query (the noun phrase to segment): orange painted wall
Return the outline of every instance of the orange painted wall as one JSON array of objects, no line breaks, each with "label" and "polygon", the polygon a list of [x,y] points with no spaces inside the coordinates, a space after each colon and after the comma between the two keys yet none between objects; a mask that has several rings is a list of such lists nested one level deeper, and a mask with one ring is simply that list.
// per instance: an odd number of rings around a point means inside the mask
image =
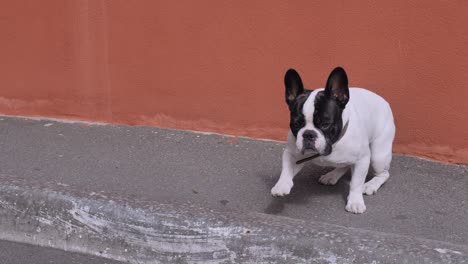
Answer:
[{"label": "orange painted wall", "polygon": [[283,98],[283,75],[288,66],[300,70],[307,88],[323,87],[327,75],[334,66],[341,65],[347,69],[351,85],[370,88],[387,98],[393,107],[397,125],[396,151],[445,161],[468,164],[468,37],[468,1],[459,0],[449,1],[421,0],[399,1],[228,1],[209,0],[192,1],[56,0],[2,1],[0,12],[0,114],[43,116],[179,128],[284,140],[288,124],[288,114]]}]

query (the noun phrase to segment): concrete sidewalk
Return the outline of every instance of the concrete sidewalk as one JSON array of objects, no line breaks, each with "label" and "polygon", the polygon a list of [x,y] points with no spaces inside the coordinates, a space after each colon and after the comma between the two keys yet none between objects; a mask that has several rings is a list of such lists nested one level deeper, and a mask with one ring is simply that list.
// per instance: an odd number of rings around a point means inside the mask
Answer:
[{"label": "concrete sidewalk", "polygon": [[59,250],[25,244],[2,241],[0,241],[0,264],[73,264],[122,264],[124,263],[111,260],[80,254],[67,252]]},{"label": "concrete sidewalk", "polygon": [[[354,215],[344,211],[348,178],[343,179],[334,187],[318,185],[317,178],[327,170],[308,166],[295,180],[295,185],[290,196],[282,199],[272,198],[269,193],[280,173],[282,143],[262,141],[155,128],[83,124],[71,124],[6,117],[1,117],[0,124],[0,210],[0,228],[17,227],[14,231],[1,234],[5,240],[25,241],[19,237],[21,233],[38,238],[33,243],[44,244],[48,235],[71,243],[69,249],[134,262],[150,263],[151,259],[162,262],[176,255],[181,257],[191,249],[181,250],[178,254],[162,252],[161,240],[135,255],[123,254],[129,242],[118,236],[109,237],[107,241],[116,247],[100,254],[91,250],[100,243],[98,239],[78,242],[72,232],[84,236],[83,225],[87,225],[87,231],[102,235],[106,232],[136,233],[119,225],[113,230],[108,230],[103,226],[91,226],[103,220],[116,219],[123,224],[140,226],[138,235],[145,236],[144,228],[153,228],[146,236],[159,227],[151,226],[162,209],[190,222],[190,217],[177,211],[185,212],[218,228],[230,228],[228,233],[218,233],[217,237],[226,238],[227,251],[217,251],[225,262],[247,262],[258,255],[269,256],[255,261],[278,262],[282,258],[285,262],[350,263],[441,263],[468,263],[468,167],[442,164],[399,155],[394,156],[390,180],[375,196],[365,197],[367,212],[361,215]],[[87,208],[86,219],[80,222],[77,230],[73,223],[78,218],[68,219],[70,232],[61,237],[59,227],[53,235],[53,226],[68,228],[53,220],[62,217],[67,218],[70,211]],[[202,262],[218,259],[204,251],[188,260]],[[335,240],[320,236],[317,231],[343,241],[330,248]],[[160,216],[168,223],[175,224],[170,215]],[[245,236],[248,230],[264,237]],[[123,221],[125,207],[127,216],[131,215],[129,222]],[[104,215],[89,215],[91,208]],[[276,241],[282,240],[280,249],[274,249]],[[54,211],[54,206],[64,206],[64,210]],[[112,237],[120,239],[115,245],[111,243]],[[62,248],[58,243],[49,243],[52,247]],[[138,221],[138,216],[147,216],[146,220]],[[150,254],[157,247],[159,255]],[[38,220],[30,225],[27,219]],[[173,242],[183,245],[184,239]],[[212,211],[213,217],[203,218]],[[225,223],[226,216],[234,221]],[[238,245],[239,241],[244,241],[245,247]],[[245,259],[238,255],[244,251]],[[37,204],[29,201],[44,201]],[[105,212],[97,208],[108,208]],[[113,217],[106,218],[106,212]],[[132,237],[140,243],[139,237]],[[270,241],[267,247],[264,240]]]}]

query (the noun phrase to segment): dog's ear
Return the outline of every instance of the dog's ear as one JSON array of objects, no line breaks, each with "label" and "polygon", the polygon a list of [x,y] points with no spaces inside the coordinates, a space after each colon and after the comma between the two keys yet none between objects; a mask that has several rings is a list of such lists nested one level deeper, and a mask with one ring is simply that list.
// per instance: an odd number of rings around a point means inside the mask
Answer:
[{"label": "dog's ear", "polygon": [[336,100],[339,106],[344,109],[349,100],[349,93],[348,80],[347,75],[344,69],[340,67],[336,67],[331,73],[327,81],[325,88],[325,95],[330,98]]},{"label": "dog's ear", "polygon": [[293,69],[289,69],[286,73],[284,78],[285,90],[285,95],[286,103],[287,103],[289,107],[292,103],[297,97],[298,96],[304,92],[304,89],[302,81],[298,73]]}]

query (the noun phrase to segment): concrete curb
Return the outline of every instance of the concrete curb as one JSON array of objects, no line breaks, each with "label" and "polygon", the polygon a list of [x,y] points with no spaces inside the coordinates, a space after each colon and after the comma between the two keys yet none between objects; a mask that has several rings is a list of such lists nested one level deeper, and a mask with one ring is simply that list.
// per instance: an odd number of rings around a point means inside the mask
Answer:
[{"label": "concrete curb", "polygon": [[132,263],[414,263],[468,263],[468,247],[435,241],[382,233],[255,213],[216,212],[195,206],[185,205],[181,206],[154,204],[136,207],[119,202],[81,198],[53,191],[13,186],[0,186],[0,239],[28,243],[100,256]]}]

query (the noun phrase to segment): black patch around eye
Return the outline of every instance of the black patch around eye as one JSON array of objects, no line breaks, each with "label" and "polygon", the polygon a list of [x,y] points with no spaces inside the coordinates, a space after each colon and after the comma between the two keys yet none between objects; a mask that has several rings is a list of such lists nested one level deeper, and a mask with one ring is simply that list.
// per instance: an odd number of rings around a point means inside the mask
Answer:
[{"label": "black patch around eye", "polygon": [[328,142],[332,144],[336,142],[338,139],[342,129],[342,110],[339,106],[336,101],[326,97],[323,90],[316,95],[314,105],[315,103],[315,109],[313,119],[314,125],[317,129],[321,130]]},{"label": "black patch around eye", "polygon": [[306,125],[305,117],[303,114],[303,107],[311,92],[310,90],[305,90],[302,94],[297,97],[289,106],[290,110],[290,127],[291,131],[296,138],[298,133],[298,131]]}]

